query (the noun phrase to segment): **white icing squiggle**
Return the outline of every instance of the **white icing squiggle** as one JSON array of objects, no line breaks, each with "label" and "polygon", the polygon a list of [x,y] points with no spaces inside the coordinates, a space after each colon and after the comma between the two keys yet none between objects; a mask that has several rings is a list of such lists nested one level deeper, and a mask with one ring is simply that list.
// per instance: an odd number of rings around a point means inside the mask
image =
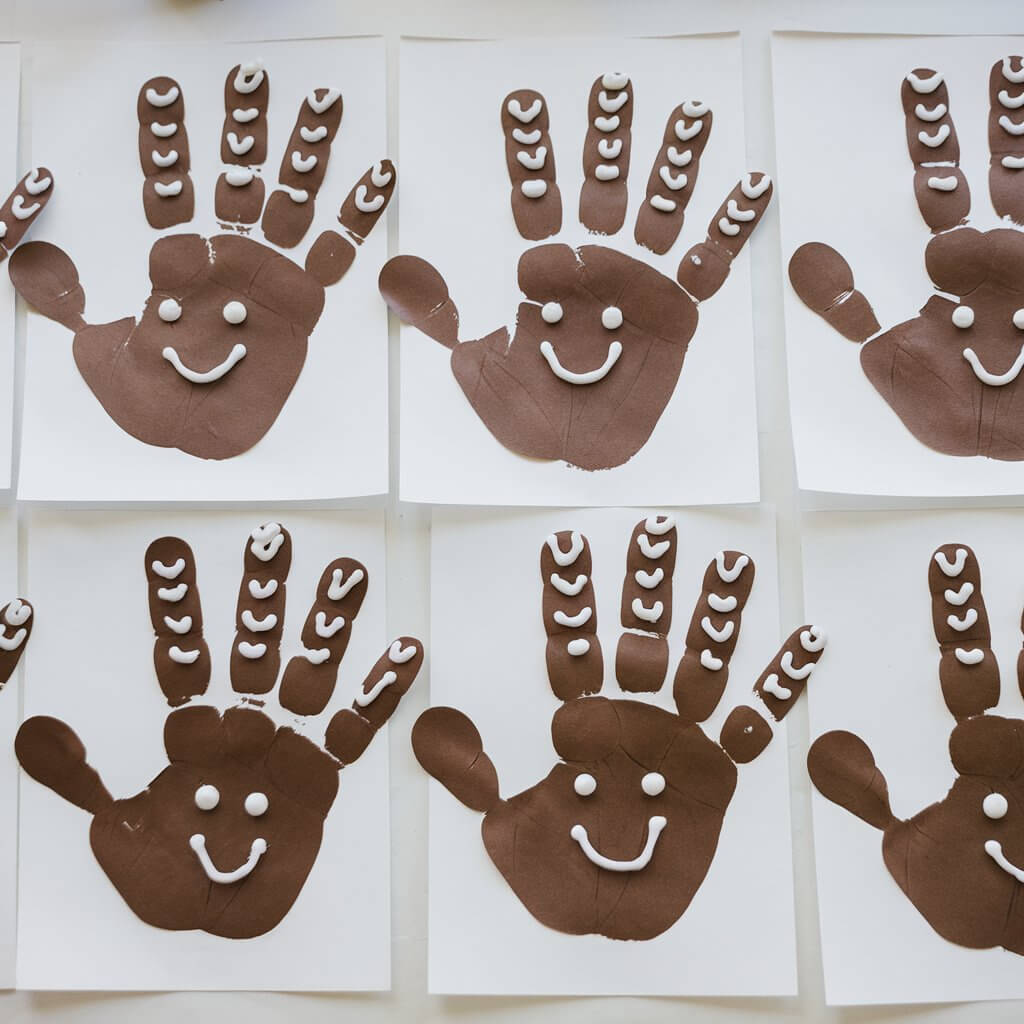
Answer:
[{"label": "white icing squiggle", "polygon": [[21,220],[27,220],[36,214],[41,208],[42,204],[38,202],[26,205],[23,197],[19,194],[14,196],[12,202],[11,211],[16,219]]},{"label": "white icing squiggle", "polygon": [[964,358],[970,365],[976,377],[982,382],[991,386],[1002,386],[1014,382],[1024,367],[1024,345],[1022,345],[1018,355],[1011,366],[1002,374],[994,374],[986,369],[972,348],[965,348],[962,353]]},{"label": "white icing squiggle", "polygon": [[172,603],[179,603],[185,596],[189,586],[185,583],[180,583],[174,587],[168,588],[158,588],[157,595],[160,600],[166,601]]},{"label": "white icing squiggle", "polygon": [[417,648],[413,643],[407,647],[403,647],[400,640],[395,640],[391,645],[388,651],[388,660],[395,664],[404,664],[411,660],[417,653]]},{"label": "white icing squiggle", "polygon": [[552,573],[549,578],[551,585],[559,592],[566,596],[575,596],[579,594],[587,583],[588,577],[584,574],[578,574],[574,582],[570,583],[557,573]]},{"label": "white icing squiggle", "polygon": [[23,184],[26,192],[33,196],[38,195],[48,190],[52,184],[52,180],[49,176],[40,178],[40,168],[34,168],[26,177]]},{"label": "white icing squiggle", "polygon": [[598,367],[592,370],[583,372],[576,372],[566,369],[561,363],[550,341],[545,340],[540,343],[540,350],[552,372],[560,379],[574,385],[587,385],[599,382],[608,374],[617,362],[622,351],[622,344],[617,340],[610,343],[605,361]]},{"label": "white icing squiggle", "polygon": [[162,198],[176,197],[182,193],[183,189],[183,184],[180,179],[170,183],[165,183],[157,181],[153,184],[155,193]]},{"label": "white icing squiggle", "polygon": [[708,105],[698,100],[686,100],[681,105],[682,111],[687,118],[698,118],[706,115],[709,111]]},{"label": "white icing squiggle", "polygon": [[688,183],[688,176],[684,173],[680,172],[673,175],[668,166],[664,165],[659,168],[659,176],[661,180],[670,190],[677,191],[682,190]]},{"label": "white icing squiggle", "polygon": [[770,177],[766,174],[762,174],[757,184],[753,184],[752,179],[752,175],[749,173],[744,175],[741,181],[740,186],[742,194],[748,199],[755,200],[761,197],[771,186],[772,182]]},{"label": "white icing squiggle", "polygon": [[300,136],[307,144],[314,144],[323,140],[327,136],[328,131],[326,126],[320,125],[313,129],[308,128],[304,126],[300,126]]},{"label": "white icing squiggle", "polygon": [[957,189],[959,182],[958,177],[954,176],[930,176],[927,180],[927,187],[933,190],[945,192],[951,192]]},{"label": "white icing squiggle", "polygon": [[717,612],[724,614],[730,613],[735,610],[738,604],[737,598],[733,594],[723,598],[711,591],[707,597],[707,601],[710,607]]},{"label": "white icing squiggle", "polygon": [[589,641],[583,638],[577,638],[570,641],[566,646],[567,653],[571,656],[575,657],[579,657],[588,653],[590,649],[590,645]]},{"label": "white icing squiggle", "polygon": [[238,653],[243,657],[249,660],[257,660],[263,657],[267,651],[267,645],[264,643],[259,643],[253,644],[246,641],[240,641],[237,646]]},{"label": "white icing squiggle", "polygon": [[924,145],[929,148],[938,148],[949,138],[951,131],[949,124],[941,124],[933,134],[922,129],[918,134],[918,140]]},{"label": "white icing squiggle", "polygon": [[166,92],[162,93],[151,87],[147,88],[145,95],[147,102],[152,106],[160,108],[169,106],[177,100],[180,94],[178,87],[172,84]]},{"label": "white icing squiggle", "polygon": [[598,103],[602,111],[606,113],[613,114],[619,111],[629,99],[629,93],[625,91],[620,91],[614,97],[610,97],[607,92],[601,90],[598,95]]},{"label": "white icing squiggle", "polygon": [[984,650],[977,648],[966,649],[958,647],[953,650],[957,661],[964,665],[971,666],[981,663],[984,659]]},{"label": "white icing squiggle", "polygon": [[315,617],[315,631],[318,636],[322,638],[329,639],[345,627],[346,623],[345,617],[340,616],[336,616],[328,623],[325,611],[318,611]]},{"label": "white icing squiggle", "polygon": [[197,649],[187,651],[183,650],[176,645],[172,645],[169,649],[168,653],[171,660],[179,664],[186,665],[193,665],[198,659],[201,652]]},{"label": "white icing squiggle", "polygon": [[534,145],[540,141],[542,137],[542,131],[538,129],[528,132],[518,128],[513,128],[512,133],[513,140],[524,145]]},{"label": "white icing squiggle", "polygon": [[250,94],[258,89],[264,79],[264,71],[260,61],[252,61],[240,65],[233,82],[233,86],[236,92],[245,95]]},{"label": "white icing squiggle", "polygon": [[586,624],[590,619],[593,611],[591,607],[587,606],[575,615],[570,615],[560,610],[555,610],[553,614],[553,619],[557,624],[567,628],[579,628]]},{"label": "white icing squiggle", "polygon": [[606,89],[611,90],[619,90],[625,88],[629,82],[629,78],[626,73],[617,71],[603,74],[601,81],[602,86]]},{"label": "white icing squiggle", "polygon": [[827,636],[824,630],[816,626],[812,626],[807,629],[801,631],[799,638],[800,645],[807,653],[815,653],[823,650],[827,642]]},{"label": "white icing squiggle", "polygon": [[230,353],[223,361],[207,371],[201,372],[193,370],[181,361],[176,349],[170,346],[163,348],[162,357],[171,364],[180,376],[193,383],[200,384],[216,382],[226,375],[247,353],[245,345],[238,343],[233,346]]},{"label": "white icing squiggle", "polygon": [[540,179],[531,179],[522,182],[520,187],[523,195],[528,198],[533,199],[539,199],[547,192],[547,182]]},{"label": "white icing squiggle", "polygon": [[812,672],[815,666],[815,662],[808,662],[801,666],[795,666],[793,662],[793,654],[789,651],[785,651],[782,656],[780,661],[780,665],[784,674],[790,678],[798,681],[806,679]]},{"label": "white icing squiggle", "polygon": [[336,567],[332,574],[332,581],[328,588],[327,597],[334,602],[342,599],[357,585],[366,577],[362,569],[357,568],[352,571],[346,579],[342,569]]},{"label": "white icing squiggle", "polygon": [[731,220],[739,222],[748,222],[754,220],[757,215],[756,210],[741,208],[734,199],[729,199],[727,203],[727,217]]},{"label": "white icing squiggle", "polygon": [[961,606],[965,604],[974,593],[974,584],[966,580],[957,590],[947,589],[944,592],[944,597],[947,603],[956,606]]},{"label": "white icing squiggle", "polygon": [[975,609],[971,608],[966,611],[962,617],[951,614],[947,616],[946,620],[949,627],[958,632],[964,632],[971,628],[978,621],[978,614]]},{"label": "white icing squiggle", "polygon": [[259,109],[255,107],[251,108],[234,108],[232,111],[232,118],[236,123],[243,124],[248,124],[255,120],[259,115]]},{"label": "white icing squiggle", "polygon": [[278,618],[276,614],[271,613],[262,618],[256,618],[250,610],[246,609],[242,611],[240,618],[243,626],[252,632],[263,632],[272,630],[277,626]]},{"label": "white icing squiggle", "polygon": [[176,134],[178,126],[177,123],[171,122],[167,123],[155,122],[150,123],[150,129],[153,135],[159,138],[168,138]]},{"label": "white icing squiggle", "polygon": [[24,641],[27,635],[27,630],[23,628],[19,629],[9,638],[0,631],[0,650],[11,652],[18,649]]},{"label": "white icing squiggle", "polygon": [[670,213],[676,211],[677,205],[675,200],[667,199],[655,193],[650,200],[650,205],[660,212]]},{"label": "white icing squiggle", "polygon": [[24,625],[31,617],[33,612],[31,607],[20,599],[15,597],[8,605],[3,617],[6,624],[13,627],[19,627]]},{"label": "white icing squiggle", "polygon": [[1002,847],[999,841],[989,839],[984,844],[985,852],[993,859],[1000,868],[1019,882],[1024,883],[1024,871],[1017,867],[1007,860],[1002,851]]},{"label": "white icing squiggle", "polygon": [[620,174],[620,167],[610,164],[598,164],[594,172],[597,179],[603,181],[609,181],[617,179]]},{"label": "white icing squiggle", "polygon": [[227,184],[233,187],[243,187],[249,184],[254,180],[255,174],[250,168],[232,167],[224,171],[224,178]]},{"label": "white icing squiggle", "polygon": [[355,700],[356,704],[361,707],[365,707],[371,704],[380,694],[383,690],[397,681],[397,674],[392,671],[387,671],[383,675],[371,688],[369,691],[364,692],[361,690],[356,693]]},{"label": "white icing squiggle", "polygon": [[648,820],[647,838],[643,849],[638,856],[630,860],[617,860],[606,857],[597,851],[590,841],[586,827],[581,824],[574,824],[570,830],[570,835],[579,845],[587,859],[596,866],[612,871],[621,872],[631,872],[641,870],[649,864],[659,837],[668,822],[664,816],[653,816]]},{"label": "white icing squiggle", "polygon": [[1024,92],[1012,98],[1007,90],[1001,90],[998,94],[998,102],[1004,107],[1008,109],[1018,109],[1024,106]]},{"label": "white icing squiggle", "polygon": [[645,606],[640,598],[634,598],[631,605],[631,609],[635,617],[643,621],[654,623],[658,622],[662,615],[664,610],[664,606],[662,601],[656,601],[649,607]]},{"label": "white icing squiggle", "polygon": [[616,131],[620,126],[621,121],[618,115],[614,115],[607,117],[596,116],[593,123],[595,128],[599,131],[607,134]]},{"label": "white icing squiggle", "polygon": [[1020,136],[1024,135],[1024,121],[1020,122],[1013,122],[1006,114],[999,117],[999,124],[1002,129],[1009,134],[1015,136]]},{"label": "white icing squiggle", "polygon": [[645,518],[644,528],[648,534],[656,536],[662,536],[671,531],[675,526],[675,518],[671,515],[656,515]]},{"label": "white icing squiggle", "polygon": [[320,649],[303,649],[303,656],[312,664],[318,666],[326,662],[329,658],[331,653],[329,648],[322,648]]},{"label": "white icing squiggle", "polygon": [[599,155],[602,159],[609,160],[613,160],[618,158],[622,149],[623,143],[621,139],[600,139],[597,146]]},{"label": "white icing squiggle", "polygon": [[215,867],[206,849],[205,835],[195,834],[190,838],[189,843],[207,876],[212,882],[220,884],[230,884],[242,880],[251,873],[267,849],[267,842],[261,838],[257,838],[252,841],[248,858],[242,865],[232,871],[227,872],[221,871]]},{"label": "white icing squiggle", "polygon": [[692,160],[692,150],[688,149],[680,151],[674,146],[670,145],[666,152],[667,159],[673,166],[680,167],[687,166]]},{"label": "white icing squiggle", "polygon": [[340,98],[341,94],[339,90],[335,89],[326,89],[323,97],[319,99],[316,96],[316,90],[312,90],[307,97],[307,102],[313,111],[317,114],[322,114],[328,110]]},{"label": "white icing squiggle", "polygon": [[559,537],[555,533],[548,536],[546,543],[556,564],[563,568],[574,563],[582,552],[584,548],[584,542],[581,534],[575,531],[570,531],[570,545],[568,551],[561,551]]},{"label": "white icing squiggle", "polygon": [[151,570],[157,575],[165,579],[170,580],[176,579],[185,570],[186,564],[184,557],[179,557],[173,564],[168,565],[158,560],[151,562]]},{"label": "white icing squiggle", "polygon": [[750,560],[747,555],[739,554],[731,568],[727,568],[725,562],[725,552],[721,551],[716,554],[715,559],[716,569],[719,576],[722,581],[728,583],[734,582],[748,565]]},{"label": "white icing squiggle", "polygon": [[733,635],[735,628],[735,623],[728,620],[722,628],[716,628],[712,622],[709,616],[704,616],[701,620],[700,624],[703,631],[708,636],[716,643],[723,643],[729,640]]},{"label": "white icing squiggle", "polygon": [[538,146],[534,154],[532,155],[525,151],[518,151],[516,155],[518,161],[522,166],[528,170],[535,171],[541,170],[546,162],[547,150],[546,146]]},{"label": "white icing squiggle", "polygon": [[705,649],[701,652],[700,659],[701,666],[710,671],[717,671],[721,670],[724,664],[723,660],[713,655],[710,649]]},{"label": "white icing squiggle", "polygon": [[366,186],[361,184],[357,187],[354,201],[357,208],[360,212],[367,213],[375,213],[383,207],[385,201],[385,197],[382,193],[378,194],[371,199],[367,198],[368,194],[368,190]]},{"label": "white icing squiggle", "polygon": [[1013,70],[1010,57],[1004,57],[1002,63],[1002,74],[1005,79],[1015,84],[1019,84],[1024,83],[1024,60],[1021,61],[1021,68],[1017,71]]},{"label": "white icing squiggle", "polygon": [[695,121],[688,128],[683,119],[678,119],[674,126],[674,132],[678,140],[682,142],[686,142],[694,138],[702,129],[704,123],[700,120]]},{"label": "white icing squiggle", "polygon": [[719,231],[728,236],[733,237],[739,234],[740,226],[729,221],[727,217],[721,217],[718,222],[718,227]]},{"label": "white icing squiggle", "polygon": [[642,533],[637,538],[637,543],[641,552],[645,558],[656,560],[661,558],[671,547],[671,541],[667,540],[652,544],[646,534]]},{"label": "white icing squiggle", "polygon": [[637,570],[634,574],[634,578],[638,585],[645,589],[649,590],[654,589],[659,586],[664,578],[664,572],[661,567],[657,567],[653,573],[649,573],[643,570]]},{"label": "white icing squiggle", "polygon": [[255,578],[249,581],[248,587],[250,594],[254,599],[261,600],[267,599],[275,594],[278,588],[278,581],[275,579],[269,579],[267,583],[262,585]]},{"label": "white icing squiggle", "polygon": [[954,560],[951,562],[943,551],[937,551],[934,556],[934,560],[946,577],[955,578],[961,574],[965,566],[968,555],[966,548],[957,548],[954,556]]},{"label": "white icing squiggle", "polygon": [[169,616],[164,616],[163,621],[166,627],[171,631],[179,635],[184,635],[190,632],[192,628],[193,620],[191,616],[186,615],[179,619],[175,619]]},{"label": "white icing squiggle", "polygon": [[937,72],[932,72],[928,78],[921,78],[911,71],[905,78],[915,93],[922,95],[927,95],[936,91],[943,83],[943,76]]},{"label": "white icing squiggle", "polygon": [[226,139],[229,148],[232,153],[237,156],[242,156],[249,152],[253,147],[255,143],[255,138],[251,135],[245,135],[240,138],[235,132],[231,131],[226,134]]},{"label": "white icing squiggle", "polygon": [[1024,169],[1024,156],[1019,156],[1007,155],[1002,158],[1001,164],[1008,169],[1015,170]]},{"label": "white icing squiggle", "polygon": [[294,188],[279,182],[279,190],[286,194],[290,200],[297,204],[303,204],[309,200],[309,194],[307,190]]},{"label": "white icing squiggle", "polygon": [[535,120],[542,110],[542,102],[540,98],[535,98],[528,108],[524,109],[517,98],[513,98],[508,101],[507,108],[508,112],[517,120],[523,124],[527,124]]},{"label": "white icing squiggle", "polygon": [[383,189],[389,185],[393,177],[392,171],[384,171],[383,166],[381,162],[377,162],[371,169],[370,174],[371,182],[375,187]]},{"label": "white icing squiggle", "polygon": [[177,150],[171,149],[167,154],[163,155],[156,150],[151,151],[151,157],[152,161],[157,167],[164,168],[170,167],[178,161],[179,157]]},{"label": "white icing squiggle", "polygon": [[947,105],[940,103],[930,109],[923,104],[918,104],[915,108],[915,115],[919,120],[930,123],[940,120],[947,114]]},{"label": "white icing squiggle", "polygon": [[311,153],[304,158],[300,150],[294,150],[291,155],[291,166],[296,173],[303,174],[311,172],[316,166],[318,162],[318,158]]},{"label": "white icing squiggle", "polygon": [[788,700],[792,695],[792,690],[780,684],[778,675],[774,673],[770,673],[765,679],[762,685],[763,691],[783,701]]},{"label": "white icing squiggle", "polygon": [[252,542],[249,547],[253,555],[262,562],[269,562],[277,555],[285,540],[285,535],[279,523],[269,523],[254,530],[251,536]]}]

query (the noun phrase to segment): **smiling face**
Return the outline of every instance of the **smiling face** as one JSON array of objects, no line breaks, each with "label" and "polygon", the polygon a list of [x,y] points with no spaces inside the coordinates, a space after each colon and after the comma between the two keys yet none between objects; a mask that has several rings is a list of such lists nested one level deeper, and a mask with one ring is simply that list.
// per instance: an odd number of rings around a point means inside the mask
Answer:
[{"label": "smiling face", "polygon": [[276,729],[270,718],[255,710],[233,709],[220,716],[214,708],[195,706],[174,713],[168,718],[164,736],[170,764],[141,795],[114,802],[94,817],[90,837],[97,860],[134,912],[147,923],[167,929],[199,929],[224,937],[243,938],[266,933],[281,920],[299,894],[319,851],[323,824],[337,791],[337,762],[289,729]]},{"label": "smiling face", "polygon": [[556,714],[551,731],[563,759],[542,782],[500,804],[484,818],[483,835],[489,855],[529,911],[545,925],[570,934],[596,933],[619,939],[647,939],[664,932],[682,915],[702,882],[714,855],[723,818],[735,787],[737,770],[727,756],[696,727],[661,709],[645,704],[597,697],[569,702]]}]

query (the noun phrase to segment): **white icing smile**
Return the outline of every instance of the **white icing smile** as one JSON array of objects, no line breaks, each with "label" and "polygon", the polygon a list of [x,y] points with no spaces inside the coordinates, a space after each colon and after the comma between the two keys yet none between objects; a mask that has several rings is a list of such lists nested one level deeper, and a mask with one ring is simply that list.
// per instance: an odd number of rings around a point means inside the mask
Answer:
[{"label": "white icing smile", "polygon": [[996,840],[987,840],[984,845],[985,852],[991,857],[1000,868],[1019,882],[1024,883],[1024,871],[1013,864],[1004,856],[1000,842]]},{"label": "white icing smile", "polygon": [[206,849],[206,840],[204,834],[198,833],[190,838],[189,843],[210,881],[220,884],[229,884],[242,880],[251,873],[267,849],[267,842],[260,837],[253,840],[248,858],[242,865],[232,871],[227,872],[221,871],[215,867]]},{"label": "white icing smile", "polygon": [[599,382],[607,376],[618,360],[622,351],[622,344],[617,340],[610,343],[605,361],[598,367],[592,370],[578,373],[567,369],[562,365],[550,341],[541,341],[540,349],[552,372],[560,379],[575,385],[585,385]]},{"label": "white icing smile", "polygon": [[972,348],[965,348],[962,353],[964,358],[970,365],[975,375],[981,382],[993,386],[1002,386],[1014,382],[1024,367],[1024,345],[1022,345],[1017,357],[1009,368],[1003,374],[995,374],[985,368]]},{"label": "white icing smile", "polygon": [[600,854],[591,843],[585,826],[576,823],[570,830],[570,835],[580,846],[587,859],[597,866],[611,871],[624,872],[638,871],[648,866],[661,833],[667,825],[666,817],[657,815],[650,818],[648,824],[647,840],[641,853],[631,860],[616,860]]},{"label": "white icing smile", "polygon": [[239,343],[234,345],[227,357],[220,363],[207,371],[201,372],[192,369],[184,364],[175,349],[170,346],[163,348],[162,357],[169,362],[180,376],[193,383],[200,384],[211,383],[219,380],[232,370],[239,361],[244,358],[247,352],[246,348],[243,344]]}]

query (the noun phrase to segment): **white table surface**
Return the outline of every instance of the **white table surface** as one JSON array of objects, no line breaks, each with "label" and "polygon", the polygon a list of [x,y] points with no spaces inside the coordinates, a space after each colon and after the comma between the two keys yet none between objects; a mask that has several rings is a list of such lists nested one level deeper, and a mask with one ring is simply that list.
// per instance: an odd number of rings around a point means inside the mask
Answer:
[{"label": "white table surface", "polygon": [[[7,0],[0,10],[0,38],[29,41],[42,38],[93,39],[293,38],[320,35],[382,34],[387,37],[393,113],[399,35],[500,36],[504,35],[599,34],[653,35],[739,29],[743,32],[749,165],[774,168],[770,74],[770,31],[776,29],[903,33],[1003,34],[1024,30],[1019,2],[994,0],[965,4],[944,0],[818,0],[532,0],[208,0]],[[407,738],[412,722],[429,700],[422,681],[404,701],[391,733],[393,992],[384,996],[173,993],[139,995],[0,993],[0,1022],[176,1023],[190,1019],[228,1024],[261,1024],[286,1017],[293,1022],[462,1021],[529,1022],[693,1021],[983,1022],[1021,1020],[1024,1006],[1014,1003],[845,1010],[824,1008],[818,941],[808,783],[804,763],[807,740],[806,713],[802,704],[789,719],[801,995],[793,1000],[446,998],[426,995],[426,777],[414,761]],[[786,401],[777,207],[773,206],[752,243],[763,499],[778,507],[782,621],[801,621],[800,540]],[[429,509],[388,504],[389,566],[389,630],[428,635]],[[391,402],[397,410],[397,328],[392,324]],[[397,424],[392,416],[392,488],[397,480]],[[393,116],[389,127],[393,151],[397,150]],[[397,236],[397,219],[391,217],[391,244]]]}]

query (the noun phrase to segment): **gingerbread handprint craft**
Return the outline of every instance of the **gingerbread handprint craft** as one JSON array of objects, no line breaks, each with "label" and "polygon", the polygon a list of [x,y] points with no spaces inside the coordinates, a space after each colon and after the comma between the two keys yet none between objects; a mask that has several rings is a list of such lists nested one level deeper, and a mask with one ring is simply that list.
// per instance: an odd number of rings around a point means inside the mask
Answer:
[{"label": "gingerbread handprint craft", "polygon": [[[414,256],[399,256],[387,263],[380,277],[381,293],[395,314],[451,350],[451,370],[472,407],[496,440],[518,455],[593,470],[622,466],[647,443],[674,392],[698,319],[698,305],[720,289],[735,258],[763,215],[773,192],[769,178],[758,172],[743,176],[714,216],[705,239],[684,255],[674,281],[637,255],[668,253],[679,235],[711,131],[713,114],[706,103],[689,99],[672,110],[653,161],[641,209],[633,224],[636,256],[623,251],[630,245],[611,241],[574,247],[552,241],[529,248],[518,260],[518,285],[523,294],[513,329],[501,328],[476,341],[459,341],[459,313],[440,274],[429,262]],[[495,105],[503,136],[511,209],[517,232],[529,242],[544,242],[564,228],[562,193],[557,181],[553,130],[546,97],[533,89],[516,89]],[[614,71],[596,78],[589,93],[578,220],[590,233],[612,236],[624,227],[627,211],[627,177],[632,158],[633,84],[628,75]]]},{"label": "gingerbread handprint craft", "polygon": [[[217,178],[213,206],[223,234],[165,233],[154,242],[148,258],[151,291],[141,315],[93,325],[85,320],[85,295],[72,259],[54,245],[35,242],[11,261],[11,278],[28,303],[74,333],[73,354],[79,373],[112,419],[127,433],[147,444],[177,449],[202,459],[228,459],[248,450],[270,431],[300,376],[331,285],[337,284],[352,264],[357,249],[386,209],[396,182],[394,166],[383,160],[364,173],[337,213],[338,226],[321,232],[301,262],[289,256],[311,227],[335,137],[341,129],[343,100],[337,89],[314,87],[301,102],[273,187],[263,185],[262,164],[268,158],[270,73],[258,62],[236,65],[225,77],[219,156],[224,168]],[[174,78],[159,75],[144,82],[138,92],[136,106],[142,208],[151,227],[164,232],[190,222],[195,214],[195,190],[183,84]]]},{"label": "gingerbread handprint craft", "polygon": [[971,199],[968,182],[960,166],[960,147],[952,116],[950,94],[940,69],[916,68],[903,79],[900,92],[910,158],[914,166],[913,191],[922,216],[933,236],[925,248],[925,266],[936,290],[915,317],[883,332],[866,297],[857,289],[852,271],[841,255],[825,243],[810,242],[797,249],[789,264],[790,279],[799,297],[846,338],[860,344],[860,365],[875,388],[920,443],[945,454],[1017,461],[1024,459],[1024,419],[1020,373],[1024,365],[1024,279],[1020,272],[1024,251],[1024,63],[1020,55],[997,60],[989,71],[988,94],[989,195],[1003,226],[984,232],[969,225]]},{"label": "gingerbread handprint craft", "polygon": [[[810,776],[821,794],[882,832],[882,861],[899,887],[930,926],[947,941],[973,949],[1000,948],[1024,955],[1024,923],[1020,911],[1020,888],[1024,881],[1024,792],[1021,779],[1024,721],[987,713],[999,702],[1000,682],[976,555],[967,545],[951,543],[940,546],[930,558],[927,573],[934,632],[939,649],[938,676],[943,699],[955,721],[947,746],[956,777],[946,796],[903,821],[891,809],[886,780],[864,740],[848,731],[829,731],[814,742],[807,757]],[[1024,661],[1017,660],[1018,687],[1024,688]]]},{"label": "gingerbread handprint craft", "polygon": [[[17,759],[31,776],[92,815],[90,842],[97,861],[129,906],[145,923],[172,930],[197,929],[232,939],[263,935],[281,922],[300,893],[319,852],[324,824],[338,793],[339,772],[360,757],[416,677],[424,656],[421,644],[408,636],[394,641],[370,671],[350,706],[327,721],[323,745],[302,734],[331,699],[343,655],[369,584],[367,569],[350,557],[334,559],[324,570],[302,629],[302,650],[279,672],[292,537],[279,523],[266,523],[246,540],[229,677],[239,702],[222,712],[201,700],[212,677],[193,552],[180,537],[163,537],[151,544],[145,554],[145,580],[154,635],[153,661],[158,681],[171,710],[163,728],[168,764],[138,796],[115,800],[86,759],[85,747],[71,728],[53,717],[35,716],[23,723],[16,740]],[[279,724],[263,710],[280,674],[277,699],[296,719],[294,727]]]},{"label": "gingerbread handprint craft", "polygon": [[[468,808],[483,813],[482,838],[489,857],[525,908],[542,924],[567,934],[598,934],[617,939],[651,939],[669,929],[682,916],[702,884],[715,855],[724,818],[737,784],[737,766],[753,761],[771,741],[774,726],[797,701],[826,643],[822,632],[806,625],[792,634],[757,681],[752,699],[732,709],[716,743],[701,727],[721,700],[755,571],[750,558],[737,551],[720,551],[708,566],[686,636],[685,652],[673,674],[673,712],[639,698],[602,696],[605,657],[599,640],[591,548],[584,535],[567,529],[550,535],[541,548],[542,615],[549,685],[560,704],[550,724],[557,763],[544,780],[516,795],[504,796],[478,730],[466,715],[452,707],[434,707],[423,713],[413,728],[413,749],[422,766]],[[671,515],[642,519],[629,541],[620,615],[621,633],[615,658],[615,674],[621,691],[651,694],[661,690],[667,671],[677,533]]]}]

